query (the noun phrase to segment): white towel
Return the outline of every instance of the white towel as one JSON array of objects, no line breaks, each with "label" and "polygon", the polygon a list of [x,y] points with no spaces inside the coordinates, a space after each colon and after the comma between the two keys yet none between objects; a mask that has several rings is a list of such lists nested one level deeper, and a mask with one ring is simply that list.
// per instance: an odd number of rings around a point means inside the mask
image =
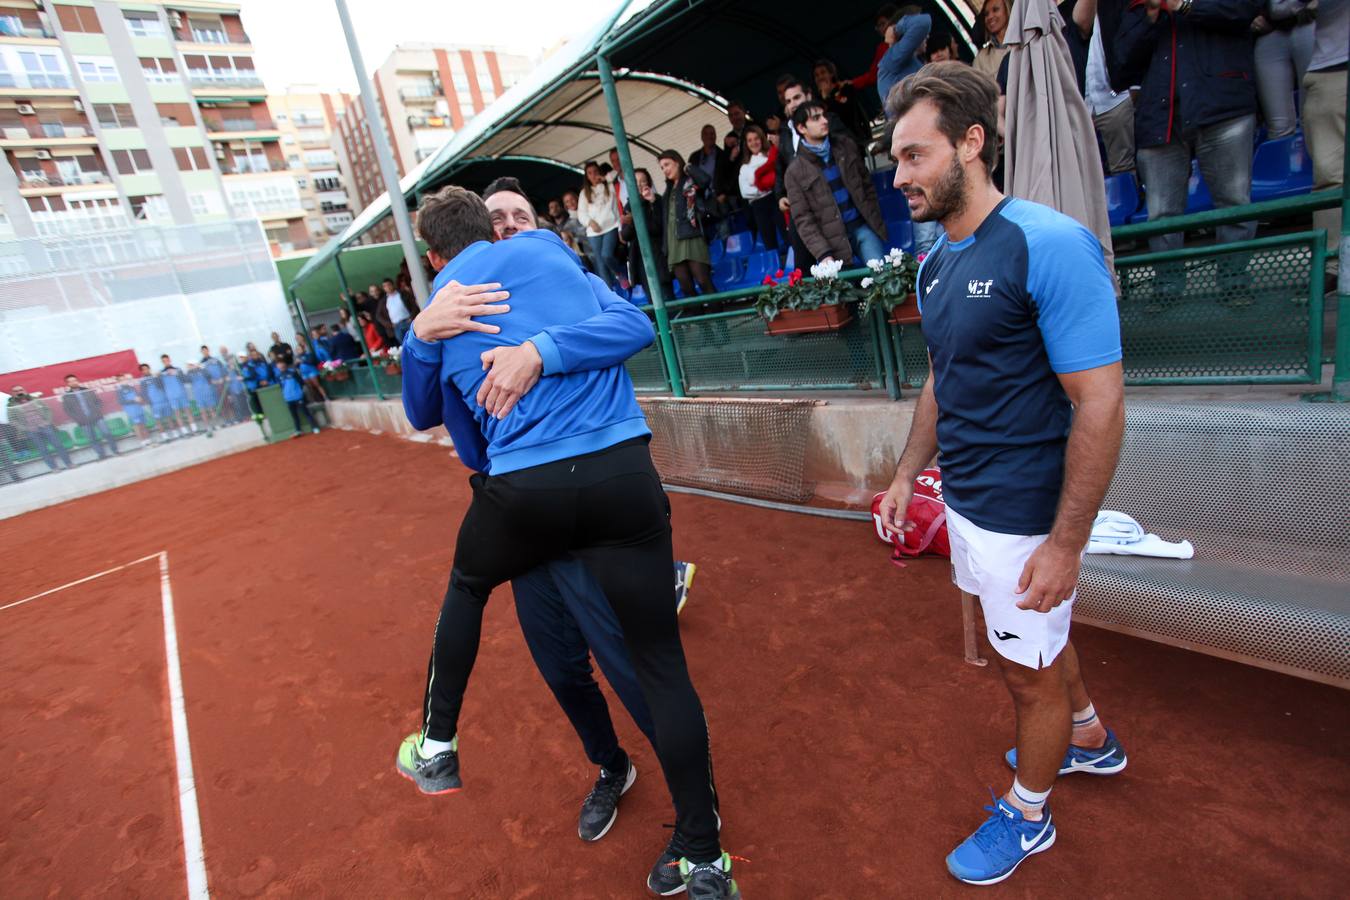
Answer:
[{"label": "white towel", "polygon": [[1188,541],[1168,542],[1153,534],[1146,533],[1136,520],[1126,514],[1115,511],[1102,510],[1095,519],[1089,543],[1086,549],[1087,553],[1145,556],[1181,559],[1191,559],[1194,555],[1193,545]]}]

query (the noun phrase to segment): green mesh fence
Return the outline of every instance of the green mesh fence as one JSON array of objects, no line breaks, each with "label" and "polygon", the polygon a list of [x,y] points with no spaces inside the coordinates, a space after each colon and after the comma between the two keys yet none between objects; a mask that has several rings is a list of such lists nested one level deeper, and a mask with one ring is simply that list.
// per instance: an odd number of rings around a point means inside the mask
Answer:
[{"label": "green mesh fence", "polygon": [[667,392],[670,388],[665,366],[664,357],[661,351],[659,341],[655,341],[651,346],[627,360],[626,366],[635,388],[639,392]]},{"label": "green mesh fence", "polygon": [[838,331],[783,335],[768,335],[765,321],[752,310],[676,319],[670,324],[687,390],[696,391],[843,389],[884,389],[884,375],[877,343],[878,337],[870,321],[855,319]]}]

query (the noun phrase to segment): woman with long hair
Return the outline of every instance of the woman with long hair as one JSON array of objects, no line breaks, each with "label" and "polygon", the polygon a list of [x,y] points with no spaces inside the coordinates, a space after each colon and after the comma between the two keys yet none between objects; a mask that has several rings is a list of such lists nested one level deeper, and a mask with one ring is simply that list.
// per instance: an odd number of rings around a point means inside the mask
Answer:
[{"label": "woman with long hair", "polygon": [[776,177],[777,147],[770,145],[763,129],[758,124],[749,124],[745,130],[745,145],[747,160],[738,173],[741,196],[748,202],[755,228],[766,249],[779,251],[778,224],[781,220],[774,192]]},{"label": "woman with long hair", "polygon": [[339,327],[344,331],[355,341],[359,344],[361,339],[361,334],[355,321],[354,321],[350,312],[347,308],[341,307],[339,310]]},{"label": "woman with long hair", "polygon": [[592,161],[585,165],[585,183],[578,199],[577,217],[586,229],[586,237],[599,275],[611,289],[616,285],[615,261],[620,223],[617,202],[614,191],[606,180],[598,164]]},{"label": "woman with long hair", "polygon": [[385,350],[387,345],[376,322],[369,312],[361,311],[358,315],[358,319],[361,325],[367,347],[373,353]]},{"label": "woman with long hair", "polygon": [[687,299],[695,296],[695,281],[704,294],[714,293],[708,247],[702,232],[701,221],[704,210],[703,195],[707,184],[701,184],[699,179],[708,180],[707,174],[698,168],[687,168],[683,158],[677,150],[666,150],[659,156],[659,165],[666,179],[666,186],[664,195],[665,219],[663,230],[663,245],[670,270]]}]

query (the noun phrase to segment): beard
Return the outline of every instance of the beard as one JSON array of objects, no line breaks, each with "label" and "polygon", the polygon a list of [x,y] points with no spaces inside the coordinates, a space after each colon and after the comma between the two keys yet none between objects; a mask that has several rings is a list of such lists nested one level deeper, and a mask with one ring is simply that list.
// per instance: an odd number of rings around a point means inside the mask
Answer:
[{"label": "beard", "polygon": [[937,183],[933,186],[932,191],[920,190],[926,200],[926,206],[921,212],[911,211],[911,215],[914,221],[923,222],[940,221],[963,213],[966,204],[967,182],[965,171],[954,154],[950,166]]}]

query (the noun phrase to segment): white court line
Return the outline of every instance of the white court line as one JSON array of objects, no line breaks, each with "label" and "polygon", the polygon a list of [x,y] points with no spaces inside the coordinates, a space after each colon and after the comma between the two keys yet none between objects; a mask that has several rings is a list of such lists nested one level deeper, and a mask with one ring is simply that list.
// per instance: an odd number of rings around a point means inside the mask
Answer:
[{"label": "white court line", "polygon": [[159,552],[2,606],[3,611],[125,569],[133,565],[155,559],[159,560],[163,622],[172,729],[176,762],[178,792],[189,900],[207,900],[209,896],[194,773],[192,766],[170,578],[167,551]]}]

